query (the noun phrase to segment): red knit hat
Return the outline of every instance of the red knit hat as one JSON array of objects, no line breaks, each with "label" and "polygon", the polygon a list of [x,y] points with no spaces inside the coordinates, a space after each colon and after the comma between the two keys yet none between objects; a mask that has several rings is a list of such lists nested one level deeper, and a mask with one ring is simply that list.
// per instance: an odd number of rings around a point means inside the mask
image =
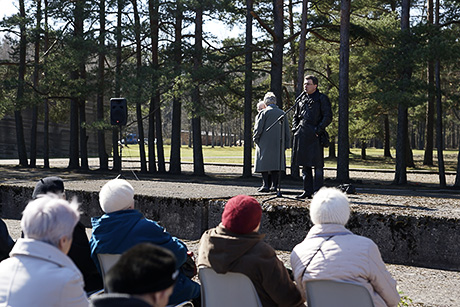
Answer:
[{"label": "red knit hat", "polygon": [[225,228],[232,232],[239,234],[246,234],[252,232],[259,224],[261,220],[262,210],[261,206],[256,199],[250,196],[244,195],[239,195],[230,199],[225,206],[222,216],[222,223]]}]

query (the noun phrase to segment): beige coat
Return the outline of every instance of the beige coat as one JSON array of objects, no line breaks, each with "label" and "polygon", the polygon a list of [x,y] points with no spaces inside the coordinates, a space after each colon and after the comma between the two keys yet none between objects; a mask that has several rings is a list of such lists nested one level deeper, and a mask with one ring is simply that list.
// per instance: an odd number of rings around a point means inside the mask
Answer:
[{"label": "beige coat", "polygon": [[86,295],[83,288],[84,286],[82,275],[70,258],[57,248],[47,243],[30,239],[18,239],[10,254],[11,258],[6,259],[0,263],[0,306],[16,306],[65,307],[69,306],[80,307],[85,307],[89,305]]},{"label": "beige coat", "polygon": [[[291,264],[294,276],[301,293],[305,296],[304,281],[311,279],[326,279],[355,282],[364,285],[370,292],[376,307],[397,306],[400,300],[395,281],[387,270],[381,256],[377,246],[372,240],[354,234],[341,225],[334,224],[313,225],[304,241],[297,245],[293,250],[291,256]],[[322,242],[320,251],[314,255]],[[331,239],[325,241],[328,237],[334,235]]]}]

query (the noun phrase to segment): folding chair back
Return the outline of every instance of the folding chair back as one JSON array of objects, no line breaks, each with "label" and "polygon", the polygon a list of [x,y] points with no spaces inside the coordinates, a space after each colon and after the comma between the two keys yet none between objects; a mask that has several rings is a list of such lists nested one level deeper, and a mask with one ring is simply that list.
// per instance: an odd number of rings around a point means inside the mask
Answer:
[{"label": "folding chair back", "polygon": [[219,274],[210,268],[202,268],[199,269],[199,278],[201,282],[201,297],[202,307],[233,307],[237,306],[252,307],[262,307],[260,300],[252,282],[245,274],[229,272],[225,274]]},{"label": "folding chair back", "polygon": [[98,259],[100,266],[103,279],[104,287],[104,292],[107,293],[106,283],[105,278],[105,276],[112,266],[118,261],[121,256],[121,254],[97,254]]},{"label": "folding chair back", "polygon": [[361,285],[348,282],[329,280],[312,279],[305,282],[307,301],[308,307],[374,307],[373,299],[368,289]]}]

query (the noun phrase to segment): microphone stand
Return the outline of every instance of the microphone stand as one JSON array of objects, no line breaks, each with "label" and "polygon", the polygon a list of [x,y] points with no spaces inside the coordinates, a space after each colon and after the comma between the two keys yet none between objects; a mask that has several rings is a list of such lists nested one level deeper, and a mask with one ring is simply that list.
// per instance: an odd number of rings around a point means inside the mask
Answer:
[{"label": "microphone stand", "polygon": [[270,200],[275,199],[280,197],[285,198],[296,200],[298,201],[298,199],[286,197],[283,196],[281,192],[281,178],[283,155],[285,148],[283,140],[284,138],[284,132],[285,126],[284,122],[286,115],[294,109],[299,103],[305,94],[304,90],[296,99],[294,105],[292,106],[266,129],[267,132],[271,129],[278,123],[281,125],[280,134],[280,143],[279,150],[280,148],[279,162],[278,183],[276,196],[268,198],[268,199],[262,201],[262,203],[264,203]]}]

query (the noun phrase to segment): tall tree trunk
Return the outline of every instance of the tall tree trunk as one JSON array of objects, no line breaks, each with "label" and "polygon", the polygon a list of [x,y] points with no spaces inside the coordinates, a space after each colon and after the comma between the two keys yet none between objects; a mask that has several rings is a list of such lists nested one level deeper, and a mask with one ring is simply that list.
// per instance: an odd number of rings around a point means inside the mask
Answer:
[{"label": "tall tree trunk", "polygon": [[[335,145],[336,145],[335,141],[335,137],[331,132],[330,135],[330,140],[328,148],[328,158],[332,159],[336,159]],[[326,65],[326,74],[328,79],[330,79],[332,75],[332,71],[331,67],[328,62]],[[330,93],[330,91],[332,88],[332,84],[329,83],[327,87],[327,93]]]},{"label": "tall tree trunk", "polygon": [[389,118],[388,114],[385,114],[383,119],[384,123],[384,157],[392,158],[391,154],[390,135]]},{"label": "tall tree trunk", "polygon": [[398,103],[398,123],[397,134],[396,157],[396,165],[395,178],[393,183],[402,185],[407,183],[407,173],[406,154],[406,150],[407,142],[406,144],[407,137],[408,115],[408,108],[401,103]]},{"label": "tall tree trunk", "polygon": [[[69,156],[69,164],[68,168],[72,169],[76,169],[80,167],[79,154],[79,144],[82,145],[86,140],[78,141],[82,136],[82,132],[79,125],[84,118],[84,115],[79,117],[79,112],[81,105],[81,99],[78,97],[80,93],[74,93],[75,96],[70,99],[71,108],[70,115],[70,133]],[[74,5],[75,5],[73,13],[74,21],[74,42],[75,46],[83,40],[83,28],[84,0],[77,0]],[[76,67],[71,73],[71,80],[78,81],[81,76],[81,61],[80,59],[81,55],[79,55],[74,59]]]},{"label": "tall tree trunk", "polygon": [[[414,168],[415,167],[415,163],[413,158],[413,154],[411,144],[409,137],[409,133],[407,131],[406,136],[406,157],[405,155],[406,162],[406,166]],[[409,124],[410,123],[406,124],[409,125]]]},{"label": "tall tree trunk", "polygon": [[[34,54],[34,63],[33,82],[34,88],[38,89],[39,85],[39,73],[40,51],[41,22],[42,17],[42,13],[41,0],[37,0],[36,3],[37,7],[36,18],[36,29],[35,38],[34,45],[35,43]],[[34,94],[35,100],[32,107],[32,123],[31,130],[30,163],[30,167],[36,167],[37,149],[37,138],[38,116],[38,107],[37,103],[39,99],[38,95]]]},{"label": "tall tree trunk", "polygon": [[154,98],[155,120],[156,139],[156,143],[154,142],[156,145],[158,160],[158,171],[161,173],[165,173],[166,171],[164,151],[164,147],[162,129],[161,105],[160,100],[160,94],[158,89],[157,94]]},{"label": "tall tree trunk", "polygon": [[[293,10],[293,0],[289,0],[288,3],[288,17],[289,33],[289,37],[294,37],[295,33],[294,13]],[[292,67],[294,67],[298,64],[297,57],[297,51],[296,53],[297,48],[294,40],[292,39],[290,42],[290,47],[291,59],[291,63]],[[294,88],[296,91],[297,87],[297,76],[294,75],[292,76],[293,80]]]},{"label": "tall tree trunk", "polygon": [[[155,129],[149,127],[149,132],[154,132],[152,136],[152,143],[157,146],[158,166],[158,171],[161,173],[166,173],[162,128],[161,108],[160,97],[160,91],[158,87],[158,78],[154,78],[153,85],[154,93],[151,102],[150,116],[154,116],[154,118],[151,122],[151,124],[155,124]],[[152,9],[153,13],[150,14],[151,22],[152,42],[152,62],[155,69],[159,70],[160,66],[158,52],[159,44],[158,40],[159,34],[159,6],[160,4],[158,0],[149,0],[149,9],[151,4],[153,5]],[[153,163],[155,163],[155,156],[153,155]],[[154,146],[152,146],[153,153],[155,152]],[[150,153],[150,141],[149,143],[149,155]],[[153,141],[156,136],[156,143]]]},{"label": "tall tree trunk", "polygon": [[[401,185],[407,183],[407,170],[406,157],[408,134],[408,109],[403,102],[398,102],[398,123],[397,134],[396,157],[396,164],[395,177],[393,183]],[[409,20],[410,14],[410,0],[402,0],[401,25],[401,32],[407,32],[410,30]],[[400,78],[402,83],[406,82],[406,80],[410,80],[410,68],[404,67]],[[402,88],[403,92],[407,90],[406,88]]]},{"label": "tall tree trunk", "polygon": [[[442,100],[440,70],[440,60],[438,59],[435,64],[436,84],[436,94],[437,92],[436,99],[437,103],[436,104],[437,109],[436,124],[436,143],[438,160],[439,178],[439,183],[442,188],[446,187],[446,180],[445,167],[443,155],[444,146],[443,133],[443,127],[442,120],[443,116],[442,111]],[[437,0],[438,4],[439,0]]]},{"label": "tall tree trunk", "polygon": [[[205,174],[204,167],[204,162],[202,150],[201,129],[201,117],[199,113],[201,106],[201,100],[199,84],[199,77],[195,75],[194,78],[194,89],[192,95],[193,112],[192,116],[193,144],[193,151],[194,173],[196,175],[201,176]],[[202,46],[203,24],[203,11],[202,4],[198,3],[196,11],[195,30],[195,42],[194,69],[195,72],[199,71],[202,66],[202,62],[203,50]]]},{"label": "tall tree trunk", "polygon": [[[442,108],[442,103],[441,80],[440,74],[441,66],[439,56],[436,60],[435,68],[436,82],[436,108],[437,112],[436,121],[436,143],[438,160],[439,176],[439,183],[442,188],[446,187],[446,181],[445,168],[443,154],[444,146],[442,117],[443,119]],[[440,5],[439,0],[436,0],[436,26],[439,27],[439,17]]]},{"label": "tall tree trunk", "polygon": [[[424,159],[423,164],[433,166],[433,136],[434,124],[435,102],[434,87],[435,89],[434,78],[434,62],[430,59],[427,64],[427,78],[428,88],[426,116],[426,131],[425,144]],[[427,0],[427,17],[429,26],[434,24],[433,11],[433,0]]]},{"label": "tall tree trunk", "polygon": [[[79,113],[79,131],[80,151],[81,169],[89,169],[88,156],[87,145],[88,137],[86,131],[86,97],[79,93],[78,103]],[[80,0],[76,2],[76,3],[78,15],[75,19],[75,24],[76,34],[78,41],[82,43],[84,40],[84,10],[85,0]],[[79,55],[78,60],[78,77],[85,86],[86,82],[86,54],[84,55]],[[86,52],[82,50],[81,52]]]},{"label": "tall tree trunk", "polygon": [[304,89],[303,87],[304,81],[305,60],[306,58],[306,46],[307,24],[308,4],[308,0],[302,0],[302,11],[301,26],[301,30],[299,42],[299,57],[297,69],[297,85],[295,89],[295,93],[296,97],[299,96]]},{"label": "tall tree trunk", "polygon": [[[181,174],[181,156],[180,152],[182,139],[181,136],[181,97],[178,95],[174,95],[173,99],[172,116],[172,127],[171,142],[170,165],[169,172],[173,174]],[[176,7],[175,23],[174,27],[175,31],[174,52],[174,72],[175,76],[180,76],[182,57],[181,45],[182,37],[182,31],[183,9],[181,1],[176,1],[177,9]]]},{"label": "tall tree trunk", "polygon": [[350,18],[351,0],[341,0],[341,14],[340,37],[340,58],[339,81],[339,109],[338,132],[338,148],[337,171],[337,180],[340,182],[345,182],[349,181],[349,128],[348,124],[349,118],[349,112],[348,108],[349,102],[349,43]]},{"label": "tall tree trunk", "polygon": [[223,124],[221,121],[220,126],[220,141],[221,139],[220,146],[223,147],[224,147],[224,143],[225,139],[224,138]]},{"label": "tall tree trunk", "polygon": [[[295,90],[295,96],[298,97],[304,89],[303,87],[304,81],[304,76],[306,53],[306,46],[307,24],[308,4],[308,0],[302,0],[302,9],[301,26],[301,30],[299,42],[299,57],[297,69],[297,82]],[[300,177],[299,165],[296,163],[295,159],[291,158],[291,177],[296,178]],[[291,153],[291,157],[294,157],[294,152],[295,148],[292,145]],[[295,135],[292,139],[293,145],[295,142]]]},{"label": "tall tree trunk", "polygon": [[80,148],[81,164],[81,168],[85,170],[89,170],[88,153],[87,148],[88,136],[86,132],[86,103],[85,99],[79,99],[78,101],[79,113],[79,121],[80,143]]},{"label": "tall tree trunk", "polygon": [[159,105],[159,94],[157,89],[158,85],[158,78],[157,78],[159,66],[158,53],[159,16],[159,4],[157,0],[149,0],[148,2],[150,25],[151,46],[152,76],[152,94],[150,99],[148,121],[149,119],[148,130],[148,156],[149,154],[148,166],[149,172],[153,173],[157,172],[156,164],[155,145],[154,141],[155,137],[155,109],[156,105]]},{"label": "tall tree trunk", "polygon": [[26,26],[25,22],[26,18],[24,0],[19,0],[20,10],[20,14],[21,18],[20,27],[20,40],[19,51],[20,53],[19,58],[18,85],[16,99],[16,104],[14,113],[15,117],[16,132],[17,146],[19,161],[20,166],[28,167],[28,162],[25,142],[23,122],[21,111],[23,101],[24,97],[24,91],[25,83],[24,81],[26,69],[26,49],[27,45],[26,38]]},{"label": "tall tree trunk", "polygon": [[[70,98],[70,133],[69,156],[69,162],[68,169],[78,169],[80,164],[79,163],[79,153],[78,149],[79,139],[78,120],[79,122],[78,111],[78,98]],[[71,74],[71,79],[74,80],[79,79],[75,75],[79,73],[73,72]]]},{"label": "tall tree trunk", "polygon": [[274,27],[274,43],[272,59],[271,66],[271,90],[276,96],[277,100],[277,104],[281,109],[283,108],[282,91],[282,75],[283,59],[284,37],[284,31],[283,8],[284,0],[273,0]]},{"label": "tall tree trunk", "polygon": [[253,0],[246,0],[246,27],[245,50],[245,78],[244,101],[244,148],[243,177],[252,177],[252,82],[253,78],[252,71],[252,63],[253,59],[252,52],[252,44],[253,32],[252,34],[253,18],[251,12],[253,9]]},{"label": "tall tree trunk", "polygon": [[[105,67],[104,63],[106,50],[105,45],[106,29],[105,27],[106,23],[106,19],[105,17],[106,13],[105,0],[101,0],[99,3],[99,20],[100,26],[99,41],[98,64],[98,80],[97,103],[97,121],[104,122],[104,108],[105,86]],[[98,129],[97,133],[98,147],[99,165],[100,169],[104,170],[108,170],[108,155],[106,151],[105,138],[105,133],[104,129]]]},{"label": "tall tree trunk", "polygon": [[[117,43],[116,52],[116,58],[115,81],[115,86],[114,93],[115,97],[121,97],[121,76],[122,54],[122,40],[123,38],[121,28],[122,30],[122,17],[124,5],[124,0],[117,0],[117,15],[116,38]],[[122,151],[120,155],[119,140],[119,135],[121,127],[113,126],[112,129],[112,141],[113,163],[113,171],[122,171]]]},{"label": "tall tree trunk", "polygon": [[[136,55],[136,85],[138,89],[137,93],[141,93],[142,81],[141,68],[142,70],[142,55],[141,32],[140,17],[138,11],[137,0],[131,0],[133,6],[135,26]],[[144,142],[143,116],[142,115],[142,104],[141,97],[136,97],[136,114],[138,131],[139,147],[141,172],[145,173],[147,170],[146,156]]]},{"label": "tall tree trunk", "polygon": [[361,142],[361,158],[362,160],[366,160],[367,159],[366,152],[367,145],[366,140],[362,139]]},{"label": "tall tree trunk", "polygon": [[[43,138],[44,142],[43,147],[44,145],[44,168],[50,168],[49,153],[49,102],[48,98],[45,98],[44,103],[44,132]],[[48,16],[48,0],[44,0],[45,10],[45,18],[44,23],[45,21],[44,30],[44,49],[48,51],[49,45],[49,39]],[[47,56],[45,56],[44,60],[44,64],[45,70],[44,72],[45,78],[47,73]]]}]

